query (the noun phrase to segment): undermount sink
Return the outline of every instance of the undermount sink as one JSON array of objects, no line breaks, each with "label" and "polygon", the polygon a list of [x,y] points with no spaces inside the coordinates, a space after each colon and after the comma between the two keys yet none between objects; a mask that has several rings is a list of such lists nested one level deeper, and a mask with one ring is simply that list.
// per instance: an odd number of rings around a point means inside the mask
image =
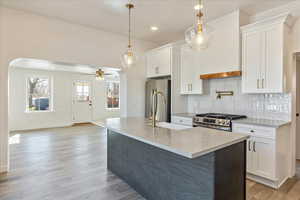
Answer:
[{"label": "undermount sink", "polygon": [[181,125],[171,123],[163,122],[158,122],[157,125],[157,127],[169,129],[176,130],[183,130],[192,128],[194,127],[192,127]]}]

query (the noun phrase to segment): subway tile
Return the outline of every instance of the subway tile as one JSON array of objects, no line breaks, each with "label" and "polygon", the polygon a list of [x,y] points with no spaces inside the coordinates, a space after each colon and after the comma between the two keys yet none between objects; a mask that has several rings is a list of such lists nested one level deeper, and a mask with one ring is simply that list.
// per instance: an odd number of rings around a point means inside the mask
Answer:
[{"label": "subway tile", "polygon": [[[188,106],[189,112],[205,113],[206,112],[216,112],[238,114],[244,114],[249,117],[269,119],[287,120],[291,120],[291,94],[242,94],[241,89],[241,78],[234,78],[218,79],[206,80],[202,90],[206,91],[204,95],[194,96],[190,96],[188,102]],[[234,91],[234,96],[230,97],[222,97],[222,99],[217,99],[216,90]]]}]

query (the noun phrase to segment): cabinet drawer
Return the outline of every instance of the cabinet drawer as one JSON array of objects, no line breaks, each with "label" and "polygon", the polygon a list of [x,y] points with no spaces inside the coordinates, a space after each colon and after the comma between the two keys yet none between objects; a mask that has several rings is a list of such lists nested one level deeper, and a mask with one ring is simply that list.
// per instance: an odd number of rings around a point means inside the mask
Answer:
[{"label": "cabinet drawer", "polygon": [[276,139],[276,130],[277,129],[273,128],[258,126],[251,125],[237,124],[233,123],[233,132],[240,133],[248,134],[252,136],[263,138],[274,139]]},{"label": "cabinet drawer", "polygon": [[192,118],[188,118],[175,116],[172,116],[171,121],[172,123],[184,125],[191,126],[193,125],[193,121]]}]

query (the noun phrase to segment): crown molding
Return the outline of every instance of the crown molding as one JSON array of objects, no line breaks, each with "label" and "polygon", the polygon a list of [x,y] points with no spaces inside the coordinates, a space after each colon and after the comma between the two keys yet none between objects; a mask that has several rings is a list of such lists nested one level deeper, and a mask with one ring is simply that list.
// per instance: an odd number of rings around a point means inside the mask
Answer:
[{"label": "crown molding", "polygon": [[267,18],[264,19],[250,24],[246,25],[242,27],[241,28],[242,31],[246,31],[256,29],[260,27],[277,24],[285,24],[289,27],[291,28],[293,26],[293,22],[292,17],[288,12],[286,13],[282,13],[279,15],[274,16]]},{"label": "crown molding", "polygon": [[294,1],[279,7],[274,8],[251,16],[250,19],[251,23],[254,23],[258,21],[264,20],[264,19],[272,17],[277,16],[283,13],[289,13],[294,19],[300,17],[300,1],[298,0],[296,1]]}]

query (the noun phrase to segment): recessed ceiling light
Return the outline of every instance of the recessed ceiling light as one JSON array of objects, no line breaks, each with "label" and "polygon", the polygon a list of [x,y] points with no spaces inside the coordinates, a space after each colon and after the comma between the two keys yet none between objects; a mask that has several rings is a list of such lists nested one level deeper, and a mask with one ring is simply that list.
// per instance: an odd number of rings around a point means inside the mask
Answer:
[{"label": "recessed ceiling light", "polygon": [[194,9],[197,10],[203,9],[203,5],[202,4],[198,4],[194,6]]},{"label": "recessed ceiling light", "polygon": [[151,31],[157,31],[158,29],[158,27],[156,26],[152,26],[150,27]]}]

